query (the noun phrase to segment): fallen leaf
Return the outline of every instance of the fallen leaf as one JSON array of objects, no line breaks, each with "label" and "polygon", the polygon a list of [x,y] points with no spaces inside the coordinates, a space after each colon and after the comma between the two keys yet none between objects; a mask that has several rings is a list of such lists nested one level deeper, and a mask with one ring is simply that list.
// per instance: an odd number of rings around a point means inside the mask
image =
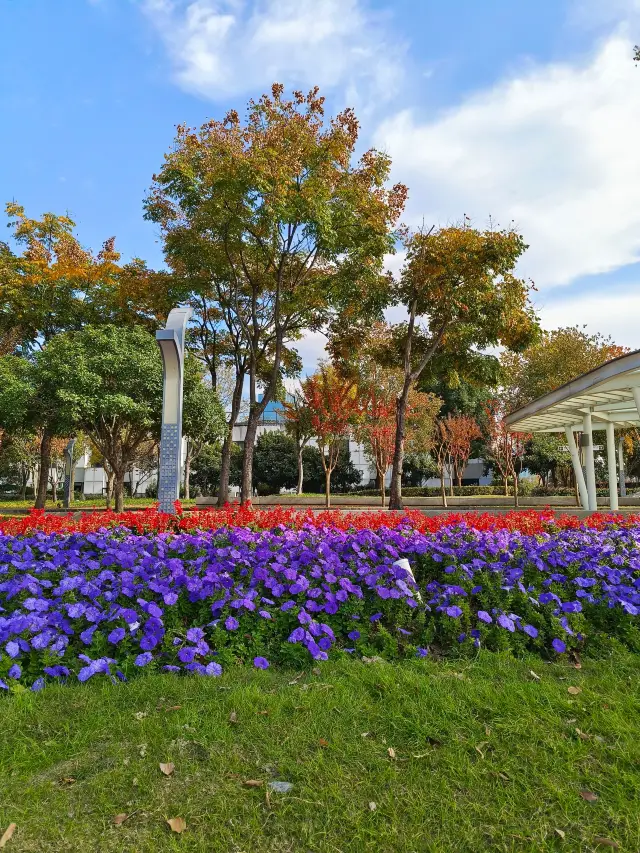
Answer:
[{"label": "fallen leaf", "polygon": [[578,670],[579,670],[583,667],[582,666],[580,662],[576,662],[574,665],[574,668]]},{"label": "fallen leaf", "polygon": [[173,773],[175,768],[173,763],[169,762],[170,763],[160,763],[159,766],[160,771],[166,776],[171,776]]},{"label": "fallen leaf", "polygon": [[395,760],[397,756],[395,750],[391,747],[389,747],[387,751],[389,756],[392,760]]},{"label": "fallen leaf", "polygon": [[532,670],[530,670],[529,673],[532,677],[534,680],[539,681],[541,680],[541,677],[538,675]]},{"label": "fallen leaf", "polygon": [[584,790],[580,792],[580,796],[586,801],[590,802],[594,802],[598,799],[598,795],[594,793],[589,791]]},{"label": "fallen leaf", "polygon": [[417,754],[412,754],[412,758],[417,759],[422,759],[432,754],[428,751],[427,753]]},{"label": "fallen leaf", "polygon": [[312,673],[317,676],[320,676],[321,674],[321,670],[319,667],[315,667],[312,669]]},{"label": "fallen leaf", "polygon": [[481,750],[488,745],[488,742],[484,741],[486,742],[482,742],[475,746],[476,751],[480,754],[483,759],[485,758],[484,752]]},{"label": "fallen leaf", "polygon": [[506,774],[500,771],[498,774],[499,778],[503,779],[505,781],[511,781],[510,777]]},{"label": "fallen leaf", "polygon": [[374,812],[377,808],[377,804],[375,802],[371,801],[368,805],[370,811]]},{"label": "fallen leaf", "polygon": [[613,840],[605,837],[594,837],[594,843],[599,846],[603,846],[608,847],[615,849],[620,849],[620,845]]},{"label": "fallen leaf", "polygon": [[147,744],[143,744],[139,746],[139,753],[140,757],[144,757],[146,756],[147,748]]},{"label": "fallen leaf", "polygon": [[268,716],[270,712],[267,710],[257,711],[257,715]]},{"label": "fallen leaf", "polygon": [[127,820],[129,816],[127,813],[119,813],[113,817],[112,821],[115,826],[119,826]]},{"label": "fallen leaf", "polygon": [[14,823],[10,823],[0,839],[0,848],[4,848],[7,843],[13,835],[18,825]]},{"label": "fallen leaf", "polygon": [[179,834],[185,831],[187,827],[186,821],[181,817],[175,817],[173,818],[167,819],[167,823],[172,831]]},{"label": "fallen leaf", "polygon": [[567,724],[572,724],[576,722],[577,722],[577,718],[571,718],[567,720]]},{"label": "fallen leaf", "polygon": [[324,738],[320,738],[318,742],[321,747],[324,748],[328,747],[329,746],[329,742],[325,739]]},{"label": "fallen leaf", "polygon": [[572,686],[568,687],[567,692],[572,695],[577,695],[582,692],[582,688],[581,688],[577,686]]},{"label": "fallen leaf", "polygon": [[60,780],[60,784],[65,785],[72,785],[76,783],[76,779],[73,777],[62,777]]},{"label": "fallen leaf", "polygon": [[264,784],[262,780],[249,779],[242,782],[245,787],[255,788],[260,787]]},{"label": "fallen leaf", "polygon": [[385,663],[384,659],[379,656],[375,656],[371,657],[363,656],[361,660],[365,663]]},{"label": "fallen leaf", "polygon": [[165,711],[176,711],[181,709],[183,707],[180,705],[173,705],[175,706],[170,706],[165,709]]},{"label": "fallen leaf", "polygon": [[290,681],[287,683],[291,686],[294,685],[304,676],[305,672],[303,671],[297,675]]},{"label": "fallen leaf", "polygon": [[489,726],[487,725],[485,725],[485,733],[488,738],[491,734],[491,730]]},{"label": "fallen leaf", "polygon": [[237,715],[235,711],[232,711],[229,716],[229,721],[232,725],[233,724],[237,723]]},{"label": "fallen leaf", "polygon": [[148,716],[148,712],[139,711],[134,714],[135,719],[139,720],[139,721],[143,719]]},{"label": "fallen leaf", "polygon": [[575,731],[579,738],[583,740],[588,740],[591,736],[587,734],[582,731],[578,728],[576,728]]},{"label": "fallen leaf", "polygon": [[553,831],[562,839],[564,839],[566,834],[563,830],[557,828]]},{"label": "fallen leaf", "polygon": [[363,732],[362,734],[361,732],[361,737],[363,737],[364,738],[369,736],[370,734],[370,732]]}]

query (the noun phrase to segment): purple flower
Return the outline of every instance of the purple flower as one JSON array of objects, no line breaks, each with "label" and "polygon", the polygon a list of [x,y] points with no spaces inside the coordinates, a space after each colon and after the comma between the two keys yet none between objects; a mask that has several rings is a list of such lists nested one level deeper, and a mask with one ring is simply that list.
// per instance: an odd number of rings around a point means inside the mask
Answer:
[{"label": "purple flower", "polygon": [[422,658],[427,657],[429,653],[428,648],[418,647],[416,651],[416,655],[417,657]]},{"label": "purple flower", "polygon": [[477,615],[480,620],[488,624],[492,623],[492,619],[491,615],[487,612],[483,610],[479,611]]},{"label": "purple flower", "polygon": [[229,615],[225,621],[225,625],[226,629],[230,631],[237,630],[239,627],[239,621],[235,618]]},{"label": "purple flower", "polygon": [[377,613],[370,616],[370,622],[375,622],[382,618],[383,613]]},{"label": "purple flower", "polygon": [[116,644],[120,642],[124,638],[125,634],[125,629],[120,627],[111,631],[107,639],[112,644]]},{"label": "purple flower", "polygon": [[21,667],[17,664],[13,664],[8,671],[8,677],[12,679],[20,679],[22,672]]},{"label": "purple flower", "polygon": [[304,628],[298,627],[292,631],[288,638],[288,642],[293,643],[301,642],[304,638],[305,634]]},{"label": "purple flower", "polygon": [[559,654],[563,654],[566,650],[566,644],[561,640],[555,637],[552,642],[552,648]]},{"label": "purple flower", "polygon": [[533,638],[537,638],[539,632],[534,626],[526,624],[523,628],[524,633]]},{"label": "purple flower", "polygon": [[19,656],[20,650],[19,645],[14,641],[10,641],[6,644],[5,649],[10,658],[15,658]]},{"label": "purple flower", "polygon": [[459,618],[463,612],[461,608],[455,605],[445,607],[445,613],[450,617],[455,618]]},{"label": "purple flower", "polygon": [[178,659],[183,663],[190,663],[194,660],[196,653],[196,649],[192,647],[184,647],[178,651]]},{"label": "purple flower", "polygon": [[139,667],[143,667],[147,665],[152,661],[153,657],[150,652],[146,652],[137,656],[135,660],[135,665]]},{"label": "purple flower", "polygon": [[37,692],[41,690],[45,687],[45,682],[43,678],[39,677],[32,683],[31,689],[33,692]]},{"label": "purple flower", "polygon": [[187,630],[186,637],[189,642],[193,643],[197,643],[204,638],[205,635],[203,630],[200,628],[191,628]]},{"label": "purple flower", "polygon": [[266,670],[269,666],[268,660],[260,656],[255,657],[253,662],[255,667],[261,669]]},{"label": "purple flower", "polygon": [[205,667],[205,674],[209,676],[220,676],[222,673],[222,669],[221,665],[215,662],[209,662]]},{"label": "purple flower", "polygon": [[361,636],[360,632],[358,630],[354,630],[350,632],[347,635],[349,639],[353,641],[357,641]]}]

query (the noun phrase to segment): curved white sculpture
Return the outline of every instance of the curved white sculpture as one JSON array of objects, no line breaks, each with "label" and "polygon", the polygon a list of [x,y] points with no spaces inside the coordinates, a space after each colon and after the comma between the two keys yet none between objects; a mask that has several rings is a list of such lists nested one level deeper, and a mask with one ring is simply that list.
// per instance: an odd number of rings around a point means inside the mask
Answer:
[{"label": "curved white sculpture", "polygon": [[168,317],[166,327],[156,332],[156,339],[162,354],[164,371],[163,392],[163,402],[158,487],[159,508],[161,512],[175,514],[175,501],[179,499],[182,467],[182,425],[183,379],[185,332],[192,309],[188,307],[179,307],[171,310]]}]

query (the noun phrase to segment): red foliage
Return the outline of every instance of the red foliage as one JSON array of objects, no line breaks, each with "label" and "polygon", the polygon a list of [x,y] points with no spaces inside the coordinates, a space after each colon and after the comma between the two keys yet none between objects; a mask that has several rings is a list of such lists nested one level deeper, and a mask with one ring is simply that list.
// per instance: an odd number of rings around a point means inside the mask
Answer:
[{"label": "red foliage", "polygon": [[41,510],[33,510],[29,516],[0,519],[0,532],[6,535],[21,535],[35,531],[68,533],[73,532],[87,533],[106,528],[124,527],[135,533],[151,533],[171,531],[191,531],[241,526],[257,529],[271,529],[278,526],[285,526],[297,529],[306,524],[335,527],[342,530],[392,528],[407,526],[424,533],[435,532],[442,528],[463,523],[476,530],[502,529],[530,534],[549,532],[559,528],[579,528],[583,526],[599,529],[613,523],[626,526],[640,524],[640,515],[618,515],[610,513],[596,513],[583,520],[574,515],[557,515],[551,509],[510,512],[503,514],[481,513],[448,513],[430,517],[417,510],[394,513],[386,511],[302,511],[292,508],[276,507],[265,509],[234,503],[223,508],[182,513],[181,507],[176,516],[160,513],[155,508],[121,513],[111,511],[84,513],[77,519],[72,516],[47,515]]}]

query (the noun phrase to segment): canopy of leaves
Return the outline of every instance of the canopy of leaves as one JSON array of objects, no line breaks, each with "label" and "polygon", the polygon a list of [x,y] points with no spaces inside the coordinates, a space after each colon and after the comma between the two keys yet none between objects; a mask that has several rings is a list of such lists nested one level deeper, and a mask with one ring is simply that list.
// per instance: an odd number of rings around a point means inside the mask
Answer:
[{"label": "canopy of leaves", "polygon": [[256,443],[253,470],[254,483],[259,493],[278,494],[282,488],[293,488],[297,481],[297,453],[295,441],[288,435],[279,431],[273,431],[262,434]]},{"label": "canopy of leaves", "polygon": [[541,340],[521,353],[504,352],[501,357],[508,406],[512,410],[524,405],[582,374],[598,367],[610,360],[626,353],[629,349],[616,345],[610,338],[599,333],[589,334],[584,327],[574,326],[543,332]]}]

